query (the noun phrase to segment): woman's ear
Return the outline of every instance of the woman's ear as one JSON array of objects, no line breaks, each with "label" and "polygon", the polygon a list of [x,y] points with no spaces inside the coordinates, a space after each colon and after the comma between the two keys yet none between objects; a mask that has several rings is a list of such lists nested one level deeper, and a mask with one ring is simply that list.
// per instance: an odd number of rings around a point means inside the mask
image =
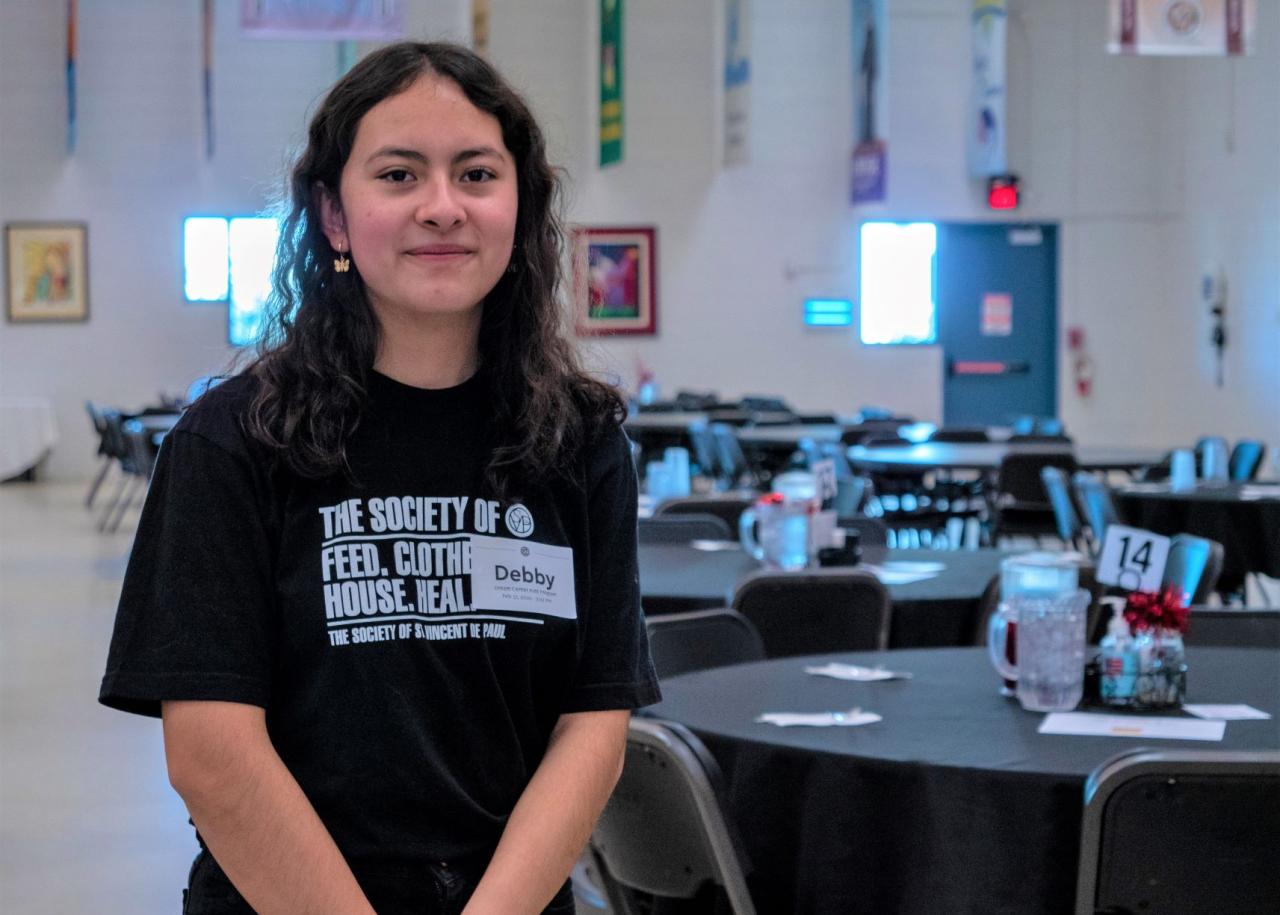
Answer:
[{"label": "woman's ear", "polygon": [[313,192],[319,207],[321,228],[331,247],[336,251],[350,251],[350,245],[347,236],[345,218],[337,195],[322,184],[317,182]]}]

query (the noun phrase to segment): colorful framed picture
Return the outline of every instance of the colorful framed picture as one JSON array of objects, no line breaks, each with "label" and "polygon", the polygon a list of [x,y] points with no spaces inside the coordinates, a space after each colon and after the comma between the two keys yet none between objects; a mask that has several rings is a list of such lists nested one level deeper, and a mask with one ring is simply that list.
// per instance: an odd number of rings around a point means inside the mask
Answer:
[{"label": "colorful framed picture", "polygon": [[9,223],[5,225],[6,315],[9,323],[64,322],[82,322],[88,319],[87,225],[83,223]]},{"label": "colorful framed picture", "polygon": [[622,334],[654,335],[656,331],[656,230],[652,227],[577,227],[572,234],[575,319],[578,334],[584,336]]}]

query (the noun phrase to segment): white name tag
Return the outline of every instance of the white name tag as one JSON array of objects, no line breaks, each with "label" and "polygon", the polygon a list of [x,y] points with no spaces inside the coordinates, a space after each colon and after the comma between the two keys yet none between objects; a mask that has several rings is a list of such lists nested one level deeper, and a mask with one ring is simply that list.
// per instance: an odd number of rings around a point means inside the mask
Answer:
[{"label": "white name tag", "polygon": [[477,610],[500,610],[530,613],[567,619],[576,619],[576,608],[572,549],[529,541],[476,535],[471,535],[472,605]]},{"label": "white name tag", "polygon": [[1119,525],[1109,525],[1107,529],[1097,568],[1097,581],[1132,591],[1158,592],[1160,588],[1171,542],[1169,538],[1145,530]]}]

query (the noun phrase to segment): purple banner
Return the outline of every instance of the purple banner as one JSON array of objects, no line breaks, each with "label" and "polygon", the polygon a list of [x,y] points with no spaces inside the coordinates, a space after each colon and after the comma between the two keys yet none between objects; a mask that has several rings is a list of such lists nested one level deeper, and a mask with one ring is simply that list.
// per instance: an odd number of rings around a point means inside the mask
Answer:
[{"label": "purple banner", "polygon": [[241,31],[246,37],[264,39],[358,40],[398,39],[404,35],[399,0],[241,0]]}]

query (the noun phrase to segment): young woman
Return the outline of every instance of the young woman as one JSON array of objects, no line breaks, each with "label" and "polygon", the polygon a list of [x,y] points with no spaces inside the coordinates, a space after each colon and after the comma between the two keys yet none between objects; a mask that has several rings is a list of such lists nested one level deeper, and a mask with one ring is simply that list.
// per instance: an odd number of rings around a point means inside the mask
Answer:
[{"label": "young woman", "polygon": [[573,911],[566,878],[619,774],[629,710],[659,697],[639,612],[635,533],[636,482],[617,393],[580,372],[561,330],[556,298],[562,239],[553,208],[556,186],[539,129],[524,104],[485,61],[456,45],[401,43],[373,52],[333,87],[310,125],[308,146],[294,168],[276,271],[273,331],[253,365],[201,397],[164,441],[124,585],[100,701],[122,710],[162,716],[169,778],[186,803],[201,843],[183,900],[188,913],[527,913]]}]

